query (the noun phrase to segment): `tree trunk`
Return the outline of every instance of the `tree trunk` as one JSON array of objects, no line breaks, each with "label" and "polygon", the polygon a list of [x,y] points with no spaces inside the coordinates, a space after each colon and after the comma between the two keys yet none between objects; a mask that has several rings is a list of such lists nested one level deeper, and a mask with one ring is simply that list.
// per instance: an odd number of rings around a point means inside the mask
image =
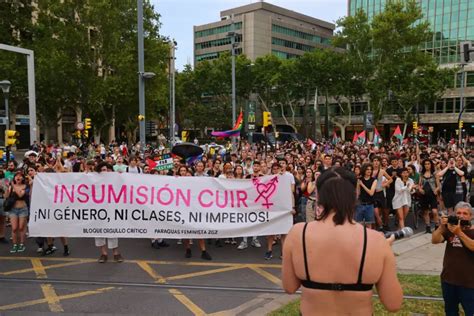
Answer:
[{"label": "tree trunk", "polygon": [[309,122],[308,118],[309,110],[308,112],[310,94],[310,90],[308,89],[307,88],[305,101],[303,109],[303,122],[302,120],[303,132],[305,137],[309,137]]},{"label": "tree trunk", "polygon": [[46,125],[44,125],[44,138],[45,144],[48,144],[49,142],[50,135],[49,135],[50,133],[49,128],[46,127]]},{"label": "tree trunk", "polygon": [[321,118],[318,101],[318,89],[315,90],[314,105],[314,136],[316,141],[320,141],[322,138],[321,122]]},{"label": "tree trunk", "polygon": [[115,105],[112,105],[112,112],[111,125],[109,128],[109,132],[108,134],[109,138],[108,140],[109,142],[114,141],[116,140],[115,129]]},{"label": "tree trunk", "polygon": [[58,144],[62,144],[63,142],[63,129],[61,113],[59,110],[58,114],[57,129],[57,138]]}]

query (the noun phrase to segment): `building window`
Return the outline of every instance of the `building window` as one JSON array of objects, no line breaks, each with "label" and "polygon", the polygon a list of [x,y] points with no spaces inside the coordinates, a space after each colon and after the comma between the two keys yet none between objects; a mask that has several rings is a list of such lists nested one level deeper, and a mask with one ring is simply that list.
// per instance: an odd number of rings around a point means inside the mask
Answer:
[{"label": "building window", "polygon": [[474,112],[474,97],[468,97],[470,98],[465,98],[464,103],[465,101],[465,112]]},{"label": "building window", "polygon": [[466,86],[469,87],[474,87],[474,71],[469,71],[471,72],[466,72]]},{"label": "building window", "polygon": [[198,55],[196,55],[196,61],[200,61],[207,60],[217,59],[219,57],[220,53],[221,52],[216,52],[214,53],[210,53]]},{"label": "building window", "polygon": [[[226,38],[219,39],[195,44],[195,49],[204,49],[214,47],[222,46],[231,44],[231,39],[230,37],[226,37]],[[236,42],[242,42],[242,35],[240,34],[239,33],[236,37]]]},{"label": "building window", "polygon": [[[195,32],[195,38],[197,38],[218,34],[228,32],[230,32],[231,28],[231,24],[227,25],[223,26],[217,27]],[[242,28],[242,22],[236,22],[238,23],[234,23],[235,30],[238,30]]]},{"label": "building window", "polygon": [[445,113],[453,113],[454,111],[454,100],[456,99],[450,98],[444,100],[447,102],[445,104]]},{"label": "building window", "polygon": [[309,41],[320,44],[329,45],[330,45],[330,40],[329,38],[325,38],[320,36],[307,33],[288,28],[281,26],[273,24],[272,25],[272,32],[277,33],[283,34],[288,36],[300,38]]},{"label": "building window", "polygon": [[312,51],[316,48],[315,47],[295,42],[272,37],[272,44],[274,45],[281,46],[294,49],[305,51]]},{"label": "building window", "polygon": [[272,54],[277,57],[283,59],[291,59],[299,57],[299,55],[288,53],[276,50],[272,50]]}]

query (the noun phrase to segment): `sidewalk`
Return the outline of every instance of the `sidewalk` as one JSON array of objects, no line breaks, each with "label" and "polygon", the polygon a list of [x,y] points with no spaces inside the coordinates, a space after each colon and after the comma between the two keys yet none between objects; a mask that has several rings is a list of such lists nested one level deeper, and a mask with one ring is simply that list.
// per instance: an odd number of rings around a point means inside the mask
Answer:
[{"label": "sidewalk", "polygon": [[431,234],[419,233],[410,238],[397,241],[393,244],[392,248],[396,256],[398,273],[411,274],[439,275],[441,273],[444,253],[446,247],[444,243],[435,245],[431,244]]}]

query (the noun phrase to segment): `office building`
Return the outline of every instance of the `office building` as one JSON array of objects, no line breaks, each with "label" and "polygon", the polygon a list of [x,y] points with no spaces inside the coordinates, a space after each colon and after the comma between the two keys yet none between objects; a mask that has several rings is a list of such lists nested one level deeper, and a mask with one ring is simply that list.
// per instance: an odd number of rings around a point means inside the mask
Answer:
[{"label": "office building", "polygon": [[236,50],[236,54],[244,54],[252,61],[259,57],[272,54],[284,59],[294,58],[315,49],[328,47],[335,28],[334,24],[261,1],[220,12],[220,21],[194,27],[194,60],[195,64],[203,60],[210,60],[218,58],[220,54],[231,51],[231,39],[228,33],[234,30],[237,34],[235,39],[238,44]]},{"label": "office building", "polygon": [[[429,21],[433,36],[432,40],[425,43],[422,48],[434,58],[441,67],[460,67],[460,43],[464,41],[474,41],[474,1],[470,0],[418,0],[422,10],[423,18]],[[452,88],[448,89],[440,100],[433,104],[426,104],[422,106],[420,123],[434,126],[435,135],[450,138],[457,127],[458,116],[461,106],[461,96],[465,101],[465,110],[462,119],[470,124],[465,124],[466,133],[470,131],[474,125],[474,63],[472,62],[464,67],[465,74],[464,79],[464,89],[461,89],[462,75],[460,71],[453,79]],[[352,15],[362,8],[370,18],[384,10],[387,0],[348,0],[348,14]],[[394,122],[396,115],[387,115],[381,123],[389,124]]]}]

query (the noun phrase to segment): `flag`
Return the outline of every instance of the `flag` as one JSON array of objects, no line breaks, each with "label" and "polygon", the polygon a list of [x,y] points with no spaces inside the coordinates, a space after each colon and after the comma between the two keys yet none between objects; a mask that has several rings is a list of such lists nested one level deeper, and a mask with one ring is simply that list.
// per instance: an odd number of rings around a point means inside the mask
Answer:
[{"label": "flag", "polygon": [[356,143],[359,145],[363,145],[366,141],[366,137],[365,130],[361,132],[358,136]]},{"label": "flag", "polygon": [[157,162],[148,158],[146,160],[146,164],[148,165],[150,169],[154,169],[156,167],[157,163]]},{"label": "flag", "polygon": [[397,126],[392,137],[396,137],[400,142],[404,139],[403,138],[399,125],[397,125]]},{"label": "flag", "polygon": [[243,126],[243,114],[242,110],[241,110],[238,118],[232,130],[222,131],[215,131],[211,133],[212,136],[219,137],[237,137],[239,136]]},{"label": "flag", "polygon": [[356,131],[355,134],[354,134],[352,142],[355,143],[356,143],[358,139],[358,135]]},{"label": "flag", "polygon": [[382,141],[382,139],[377,129],[378,128],[374,128],[374,135],[373,142],[375,145],[379,145]]},{"label": "flag", "polygon": [[337,135],[336,131],[333,132],[332,143],[334,145],[336,145],[340,140]]}]

